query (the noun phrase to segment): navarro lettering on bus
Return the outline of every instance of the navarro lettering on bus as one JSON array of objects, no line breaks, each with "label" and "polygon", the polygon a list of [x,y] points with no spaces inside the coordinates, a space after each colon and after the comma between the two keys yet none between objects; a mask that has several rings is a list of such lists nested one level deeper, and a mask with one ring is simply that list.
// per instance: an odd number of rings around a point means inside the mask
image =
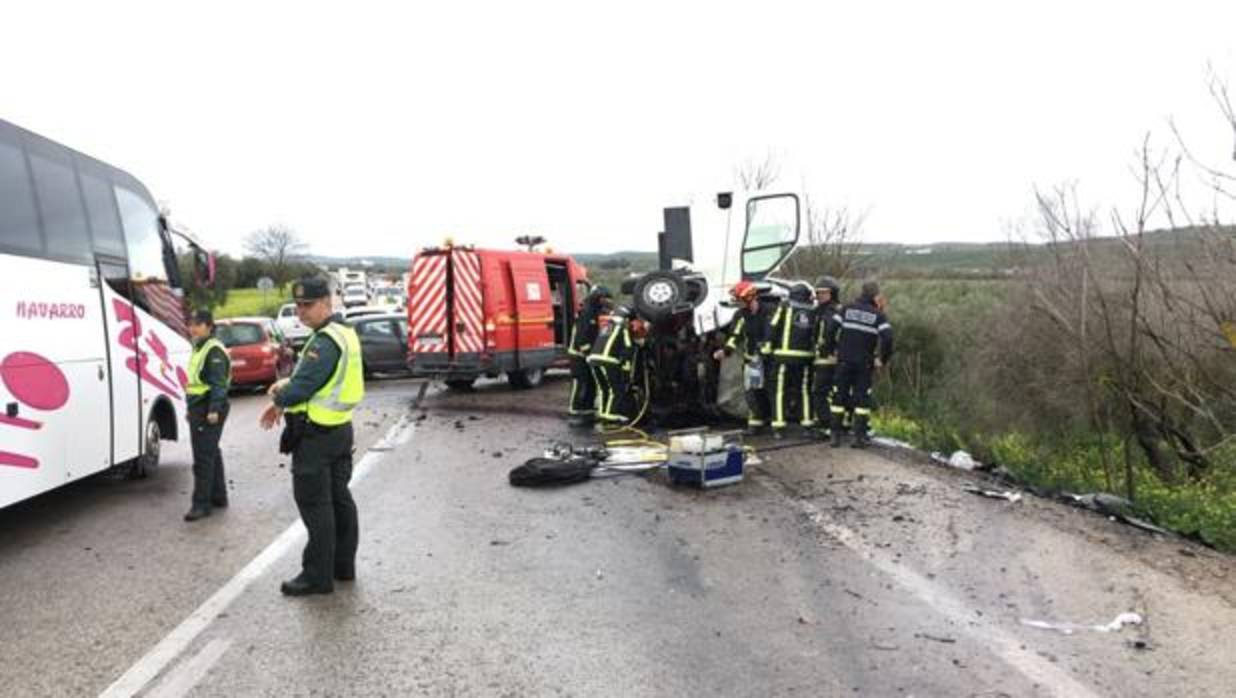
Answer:
[{"label": "navarro lettering on bus", "polygon": [[82,304],[66,303],[31,302],[18,301],[16,305],[16,314],[18,318],[27,319],[84,319],[86,315],[86,306]]}]

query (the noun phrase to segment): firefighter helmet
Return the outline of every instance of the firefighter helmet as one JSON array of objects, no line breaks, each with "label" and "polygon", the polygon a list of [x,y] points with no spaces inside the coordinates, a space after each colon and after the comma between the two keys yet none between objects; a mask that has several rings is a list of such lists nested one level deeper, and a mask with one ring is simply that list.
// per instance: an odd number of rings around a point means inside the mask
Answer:
[{"label": "firefighter helmet", "polygon": [[754,297],[758,294],[758,290],[755,285],[748,281],[740,281],[731,288],[730,293],[733,298],[742,301],[747,301]]},{"label": "firefighter helmet", "polygon": [[815,290],[828,289],[832,295],[832,299],[835,301],[839,300],[840,287],[838,281],[833,277],[829,275],[825,275],[818,278],[815,283]]}]

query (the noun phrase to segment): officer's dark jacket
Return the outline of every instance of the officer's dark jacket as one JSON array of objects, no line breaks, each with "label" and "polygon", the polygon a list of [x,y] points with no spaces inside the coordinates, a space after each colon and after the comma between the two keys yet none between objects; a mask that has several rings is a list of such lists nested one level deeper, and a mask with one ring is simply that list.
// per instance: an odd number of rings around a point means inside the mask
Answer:
[{"label": "officer's dark jacket", "polygon": [[[323,332],[325,325],[323,325],[304,348],[296,369],[285,388],[273,397],[274,403],[280,407],[284,408],[308,402],[330,379],[342,354],[337,344]],[[327,324],[335,322],[343,323],[342,317],[337,314],[328,319]]]},{"label": "officer's dark jacket", "polygon": [[586,356],[591,350],[599,332],[599,318],[602,307],[598,304],[586,303],[578,316],[571,335],[571,339],[568,348],[568,353],[574,356]]},{"label": "officer's dark jacket", "polygon": [[816,365],[823,365],[836,363],[836,357],[830,350],[828,338],[828,329],[830,325],[830,321],[841,309],[841,305],[836,302],[830,302],[826,304],[818,304],[815,309],[817,326],[815,341]]},{"label": "officer's dark jacket", "polygon": [[812,305],[791,300],[786,300],[779,305],[769,323],[765,349],[774,359],[792,362],[809,361],[815,357],[815,345],[818,323],[817,315]]},{"label": "officer's dark jacket", "polygon": [[588,357],[588,362],[592,364],[612,364],[621,366],[628,369],[632,367],[632,359],[636,352],[636,346],[631,337],[628,321],[615,319],[601,329],[595,341],[591,352]]},{"label": "officer's dark jacket", "polygon": [[[207,405],[207,412],[220,413],[228,407],[228,393],[230,366],[230,358],[223,349],[216,347],[210,350],[203,362],[200,375],[201,381],[209,386],[208,392],[200,395],[188,395],[187,405],[192,408]],[[210,336],[194,341],[195,349],[214,336],[213,330]]]},{"label": "officer's dark jacket", "polygon": [[841,363],[870,364],[878,356],[882,363],[887,363],[893,354],[893,333],[891,325],[886,317],[876,306],[873,299],[862,297],[840,309],[831,319],[826,333],[829,353],[836,352]]},{"label": "officer's dark jacket", "polygon": [[729,325],[727,341],[724,348],[727,356],[737,350],[741,343],[745,360],[751,360],[757,357],[761,350],[761,346],[767,339],[767,314],[763,311],[762,307],[753,312],[744,306],[734,317]]}]

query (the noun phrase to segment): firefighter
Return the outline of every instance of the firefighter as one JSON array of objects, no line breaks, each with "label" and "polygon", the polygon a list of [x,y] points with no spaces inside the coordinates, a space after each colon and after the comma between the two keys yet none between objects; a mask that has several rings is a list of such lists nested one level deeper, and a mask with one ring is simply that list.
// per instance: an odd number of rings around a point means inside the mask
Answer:
[{"label": "firefighter", "polygon": [[620,306],[613,313],[608,324],[601,329],[586,360],[592,369],[599,396],[598,418],[604,423],[610,425],[625,425],[631,420],[632,394],[632,379],[636,366],[637,347],[632,335],[633,312],[628,306]]},{"label": "firefighter", "polygon": [[596,419],[596,385],[587,358],[599,331],[599,318],[612,303],[612,295],[605,286],[597,286],[592,289],[584,300],[583,306],[573,328],[568,348],[571,364],[571,393],[568,411],[568,418],[572,426],[588,426]]},{"label": "firefighter", "polygon": [[863,285],[860,297],[844,307],[832,317],[827,332],[828,350],[835,352],[838,358],[831,410],[831,445],[836,448],[842,445],[842,422],[847,410],[854,410],[854,448],[864,448],[869,445],[869,425],[872,408],[871,390],[874,370],[888,363],[893,353],[893,333],[891,325],[881,309],[883,301],[877,282],[868,282]]},{"label": "firefighter", "polygon": [[812,404],[815,411],[815,420],[821,436],[827,438],[830,424],[829,408],[837,360],[836,355],[829,350],[826,334],[829,319],[840,309],[840,288],[836,279],[830,276],[821,276],[815,282],[817,327],[812,374]]},{"label": "firefighter", "polygon": [[744,367],[744,392],[748,408],[747,433],[753,435],[763,430],[767,425],[771,409],[765,379],[768,372],[765,358],[761,350],[767,336],[767,316],[760,306],[757,287],[749,281],[741,281],[731,288],[731,297],[742,306],[731,322],[726,343],[714,353],[714,360],[721,361],[723,357],[731,355],[741,347]]},{"label": "firefighter", "polygon": [[207,310],[199,310],[193,315],[189,324],[189,331],[193,341],[193,348],[188,367],[188,384],[186,388],[188,403],[187,419],[190,427],[194,482],[190,511],[183,517],[185,521],[195,521],[210,515],[214,507],[222,508],[228,505],[227,485],[219,442],[229,410],[228,391],[231,380],[231,361],[225,346],[215,335],[215,326],[211,312]]},{"label": "firefighter", "polygon": [[293,496],[309,536],[302,558],[302,571],[297,577],[282,584],[281,592],[290,596],[332,593],[335,581],[354,580],[358,532],[357,507],[348,487],[352,474],[353,429],[352,412],[364,397],[362,353],[357,333],[333,312],[329,284],[320,277],[308,277],[293,285],[298,319],[313,330],[291,377],[277,382],[269,391],[273,401],[261,415],[260,423],[265,429],[273,428],[282,414],[286,423],[279,450],[292,455]]},{"label": "firefighter", "polygon": [[769,324],[768,334],[764,347],[772,362],[774,394],[772,427],[776,438],[781,438],[790,417],[794,416],[804,429],[815,426],[811,406],[810,371],[815,354],[814,345],[817,333],[816,326],[817,319],[812,302],[812,287],[804,282],[795,282],[790,289],[789,297],[780,303]]}]

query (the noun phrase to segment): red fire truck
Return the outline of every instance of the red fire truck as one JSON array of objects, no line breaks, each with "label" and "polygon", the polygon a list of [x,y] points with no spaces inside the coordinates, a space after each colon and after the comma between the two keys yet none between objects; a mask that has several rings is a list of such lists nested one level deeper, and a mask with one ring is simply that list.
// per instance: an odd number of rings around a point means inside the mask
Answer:
[{"label": "red fire truck", "polygon": [[479,249],[449,244],[422,250],[412,261],[408,287],[409,346],[408,363],[413,375],[442,379],[453,389],[469,388],[480,375],[497,376],[504,373],[512,387],[529,388],[540,384],[546,368],[567,365],[566,350],[576,315],[589,288],[585,268],[569,256],[536,252]]}]

